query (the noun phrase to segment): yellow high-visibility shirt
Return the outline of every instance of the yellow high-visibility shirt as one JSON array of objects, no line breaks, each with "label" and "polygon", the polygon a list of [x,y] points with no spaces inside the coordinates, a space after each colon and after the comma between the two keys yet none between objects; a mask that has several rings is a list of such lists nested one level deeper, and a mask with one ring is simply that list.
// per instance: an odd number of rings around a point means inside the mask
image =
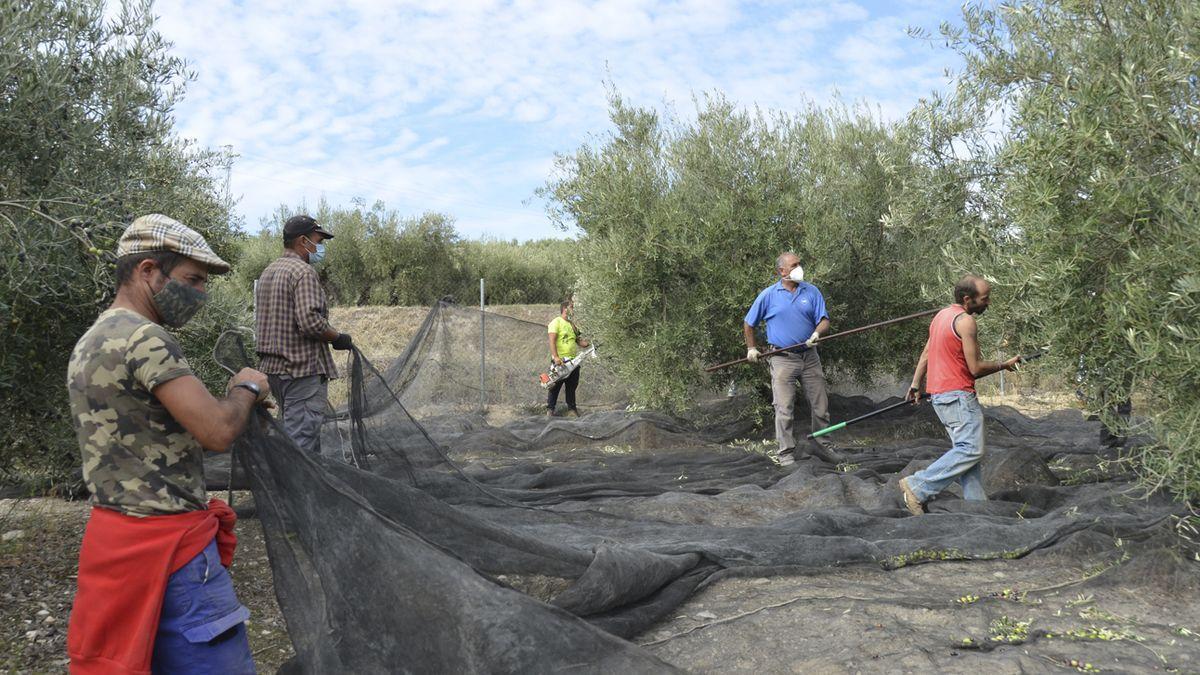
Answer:
[{"label": "yellow high-visibility shirt", "polygon": [[556,347],[558,356],[564,359],[574,358],[578,354],[577,342],[576,344],[577,336],[575,330],[571,323],[560,316],[551,321],[548,325],[548,334],[556,334]]}]

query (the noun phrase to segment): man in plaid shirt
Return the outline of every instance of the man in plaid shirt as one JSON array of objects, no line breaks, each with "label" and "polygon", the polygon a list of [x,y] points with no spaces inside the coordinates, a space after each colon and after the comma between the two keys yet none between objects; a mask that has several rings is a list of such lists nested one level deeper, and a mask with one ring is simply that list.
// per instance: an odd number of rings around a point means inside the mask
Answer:
[{"label": "man in plaid shirt", "polygon": [[264,270],[257,283],[255,293],[256,319],[256,347],[260,360],[259,369],[266,374],[278,402],[285,432],[303,449],[320,454],[321,428],[327,406],[328,379],[338,376],[328,345],[340,350],[352,349],[351,337],[334,329],[329,323],[326,297],[313,266],[325,256],[324,240],[334,238],[307,215],[296,215],[286,221],[283,233],[284,253]]}]

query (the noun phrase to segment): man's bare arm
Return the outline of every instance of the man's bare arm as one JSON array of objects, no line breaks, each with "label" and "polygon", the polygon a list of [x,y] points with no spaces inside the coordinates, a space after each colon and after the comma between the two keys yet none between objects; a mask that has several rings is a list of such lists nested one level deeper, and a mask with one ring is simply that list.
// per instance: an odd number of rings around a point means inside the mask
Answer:
[{"label": "man's bare arm", "polygon": [[830,328],[830,320],[826,317],[827,318],[822,318],[815,328],[815,332],[819,333],[820,336],[823,337],[829,334]]},{"label": "man's bare arm", "polygon": [[[216,452],[224,452],[245,429],[252,409],[269,391],[265,375],[247,367],[231,379],[231,388],[226,398],[218,399],[212,396],[202,382],[194,375],[188,375],[170,380],[154,388],[153,393],[176,420],[208,450]],[[246,388],[232,386],[239,382],[249,382],[255,384],[263,393],[259,398]]]},{"label": "man's bare arm", "polygon": [[916,366],[910,388],[910,392],[906,395],[906,400],[915,400],[924,388],[928,365],[928,356],[929,344],[927,340]]},{"label": "man's bare arm", "polygon": [[964,355],[969,370],[976,379],[1004,370],[1013,370],[1019,362],[1020,356],[1014,357],[1004,362],[983,360],[977,337],[977,323],[974,317],[969,314],[964,313],[955,318],[954,328],[961,337]]}]

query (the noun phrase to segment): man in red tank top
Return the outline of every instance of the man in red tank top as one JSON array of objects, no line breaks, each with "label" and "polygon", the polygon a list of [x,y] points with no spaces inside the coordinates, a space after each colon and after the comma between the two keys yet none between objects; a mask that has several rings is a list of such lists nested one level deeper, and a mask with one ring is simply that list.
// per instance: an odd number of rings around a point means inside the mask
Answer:
[{"label": "man in red tank top", "polygon": [[964,499],[982,501],[987,499],[982,480],[981,462],[985,451],[983,416],[974,388],[975,379],[1003,370],[1013,370],[1020,361],[1019,355],[1003,362],[983,360],[978,342],[975,315],[982,314],[990,303],[990,284],[979,276],[967,275],[953,289],[954,303],[940,311],[931,322],[928,339],[917,365],[907,399],[918,402],[923,390],[930,394],[935,411],[950,436],[953,447],[928,467],[902,479],[899,484],[905,506],[914,516],[924,513],[924,503],[956,480],[961,484]]}]

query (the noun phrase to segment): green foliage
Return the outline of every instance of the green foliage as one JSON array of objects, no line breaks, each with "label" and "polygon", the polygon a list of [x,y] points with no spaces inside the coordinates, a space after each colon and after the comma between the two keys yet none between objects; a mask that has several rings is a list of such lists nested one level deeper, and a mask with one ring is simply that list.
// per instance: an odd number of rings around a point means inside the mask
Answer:
[{"label": "green foliage", "polygon": [[[554,303],[568,293],[573,279],[570,241],[555,239],[522,242],[487,239],[463,240],[455,228],[452,217],[432,212],[415,218],[404,218],[378,201],[371,207],[333,208],[323,201],[311,215],[336,237],[327,246],[326,260],[317,267],[333,303],[344,305],[430,305],[449,295],[466,304],[474,304],[478,296],[478,279],[485,278],[488,304]],[[234,271],[235,287],[249,298],[250,289],[265,267],[282,253],[281,225],[287,218],[306,209],[283,206],[266,222],[263,232],[242,241],[238,267]]]},{"label": "green foliage", "polygon": [[[661,118],[655,112],[631,107],[614,92],[610,102],[614,130],[595,146],[586,145],[557,161],[560,176],[541,192],[552,202],[552,215],[563,228],[578,227],[584,234],[577,257],[581,276],[577,293],[582,317],[636,387],[636,399],[651,406],[683,407],[698,388],[710,383],[701,373],[703,365],[742,356],[742,318],[759,291],[777,280],[773,267],[779,252],[797,252],[808,277],[825,295],[836,331],[931,307],[917,293],[927,265],[938,252],[937,241],[890,226],[889,205],[907,185],[928,181],[926,168],[914,162],[903,129],[884,124],[864,110],[811,108],[795,115],[740,110],[718,95],[699,101],[695,122]],[[864,379],[883,370],[910,370],[921,345],[922,329],[914,324],[843,341],[823,351],[823,359],[837,371]]]},{"label": "green foliage", "polygon": [[1002,616],[992,621],[989,626],[989,640],[993,642],[1001,642],[1011,644],[1020,644],[1026,641],[1029,635],[1029,630],[1032,623],[1032,619],[1024,621],[1017,620],[1006,616]]},{"label": "green foliage", "polygon": [[267,226],[257,234],[243,237],[237,243],[236,263],[228,275],[231,286],[230,291],[240,294],[248,304],[252,304],[252,292],[254,283],[266,267],[282,254],[281,229],[278,225],[274,227]]},{"label": "green foliage", "polygon": [[0,480],[33,479],[44,485],[60,483],[77,462],[78,450],[70,423],[64,385],[66,362],[74,343],[112,298],[112,253],[123,227],[134,215],[164,212],[202,231],[221,255],[230,255],[234,231],[228,202],[219,196],[214,181],[230,158],[190,147],[172,136],[170,112],[189,76],[182,62],[168,54],[168,45],[154,30],[148,4],[125,5],[117,16],[105,21],[101,2],[78,0],[5,3],[0,13],[0,229],[0,316],[4,317],[5,339],[0,346],[0,409],[6,422],[0,429]]},{"label": "green foliage", "polygon": [[337,304],[426,305],[436,302],[446,289],[457,287],[464,275],[453,251],[459,239],[451,219],[441,214],[427,213],[418,218],[401,219],[396,212],[386,210],[382,203],[376,203],[371,209],[333,210],[322,204],[315,216],[319,222],[328,223],[337,238],[328,245],[327,264],[322,265],[322,275],[328,279],[332,296]]},{"label": "green foliage", "polygon": [[947,250],[948,258],[966,260],[996,280],[1001,293],[997,308],[1016,335],[1051,344],[1060,370],[1071,373],[1081,364],[1092,408],[1117,428],[1110,406],[1138,391],[1148,403],[1134,413],[1149,419],[1142,429],[1158,441],[1139,456],[1141,474],[1152,485],[1170,485],[1180,496],[1200,495],[1200,246],[1200,5],[1190,0],[1138,3],[1115,0],[1027,2],[992,10],[968,5],[963,29],[943,29],[945,41],[968,63],[952,100],[927,102],[913,117],[925,134],[928,153],[959,173],[959,184],[970,189],[989,214],[963,223],[925,222],[917,215],[904,219],[918,229],[963,232]]},{"label": "green foliage", "polygon": [[[562,239],[546,239],[521,242],[491,239],[461,241],[459,249],[466,275],[466,285],[477,284],[480,277],[486,280],[486,301],[491,304],[555,304],[571,294],[575,279],[574,241]],[[471,296],[470,289],[464,286],[456,295],[465,304]]]}]

